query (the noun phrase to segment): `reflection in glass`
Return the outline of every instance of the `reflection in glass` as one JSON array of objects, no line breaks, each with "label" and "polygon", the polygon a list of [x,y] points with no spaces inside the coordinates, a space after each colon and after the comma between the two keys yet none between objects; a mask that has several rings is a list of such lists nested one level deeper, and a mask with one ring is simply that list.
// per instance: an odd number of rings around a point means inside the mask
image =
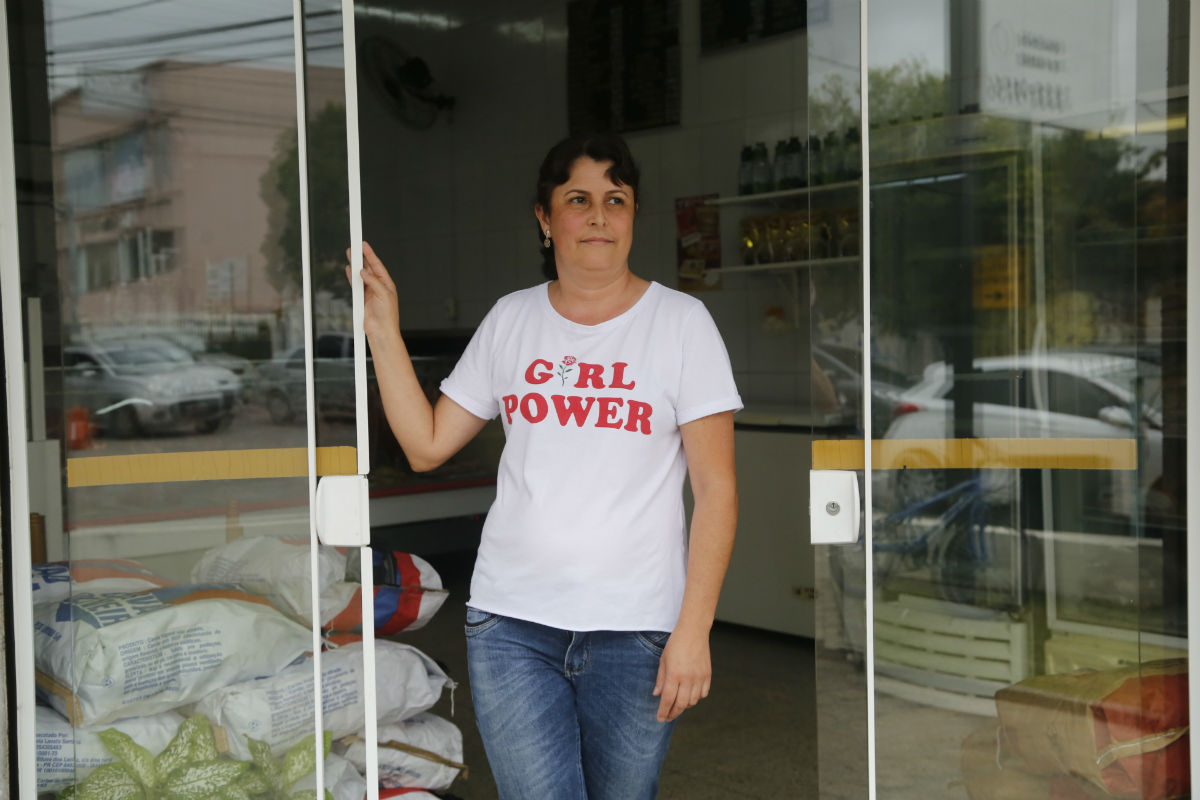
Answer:
[{"label": "reflection in glass", "polygon": [[[57,266],[55,312],[44,319],[62,329],[30,332],[62,347],[49,350],[44,384],[52,394],[32,401],[65,417],[66,477],[60,525],[46,525],[45,560],[34,569],[39,793],[75,789],[79,796],[163,796],[182,791],[202,773],[223,791],[259,794],[300,790],[312,768],[276,780],[270,776],[292,749],[314,753],[313,703],[297,696],[256,704],[231,701],[247,683],[276,679],[313,650],[304,428],[276,427],[261,394],[262,366],[303,341],[299,263],[278,256],[281,240],[299,252],[298,207],[281,201],[280,186],[298,186],[297,161],[288,162],[282,143],[296,138],[296,86],[290,6],[264,2],[181,11],[175,4],[115,4],[93,9],[60,2],[45,8],[48,83],[27,90],[47,95],[53,218],[50,264]],[[344,567],[344,555],[329,551],[321,581]]]},{"label": "reflection in glass", "polygon": [[[825,12],[815,4],[809,3],[807,176],[810,189],[807,199],[805,247],[812,262],[806,276],[809,311],[809,388],[814,440],[847,439],[861,443],[863,436],[863,361],[873,350],[863,342],[862,271],[858,246],[861,193],[861,146],[854,147],[861,126],[859,53],[860,31],[859,2],[834,0]],[[819,797],[849,798],[866,796],[869,782],[869,742],[866,674],[864,668],[867,625],[865,553],[860,545],[813,546],[815,588],[815,668]],[[869,394],[877,395],[874,380]],[[855,476],[862,486],[863,472]]]},{"label": "reflection in glass", "polygon": [[[1123,4],[930,3],[911,0],[882,7],[870,20],[870,95],[872,360],[910,379],[888,389],[873,411],[877,439],[883,440],[873,480],[877,761],[880,797],[976,796],[985,789],[1038,797],[1052,791],[1170,796],[1186,777],[1186,755],[1168,734],[1187,720],[1151,709],[1150,689],[1177,698],[1186,672],[1181,576],[1169,565],[1179,556],[1180,516],[1167,464],[1183,462],[1172,428],[1182,422],[1182,405],[1171,406],[1167,386],[1182,379],[1183,364],[1172,344],[1183,309],[1168,311],[1183,275],[1181,134],[1187,75],[1172,65],[1186,49],[1186,20],[1169,3]],[[1105,759],[1104,747],[1139,736],[1161,738],[1134,757]],[[1139,717],[1131,732],[1091,727],[1093,706],[1112,716],[1127,712]],[[919,22],[933,46],[920,49],[898,33]]]}]

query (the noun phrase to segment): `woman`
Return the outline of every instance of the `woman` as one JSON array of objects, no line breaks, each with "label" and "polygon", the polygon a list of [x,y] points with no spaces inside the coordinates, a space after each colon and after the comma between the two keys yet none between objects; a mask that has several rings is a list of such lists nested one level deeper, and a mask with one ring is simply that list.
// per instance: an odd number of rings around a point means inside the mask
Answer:
[{"label": "woman", "polygon": [[[466,624],[470,684],[481,734],[502,800],[652,799],[675,718],[708,694],[711,671],[708,637],[734,537],[736,513],[732,412],[741,407],[724,346],[702,302],[632,274],[628,264],[638,200],[638,169],[620,136],[565,139],[550,150],[540,170],[534,211],[551,281],[504,297],[488,312],[432,408],[420,388],[399,330],[395,287],[375,253],[364,243],[365,325],[387,419],[414,470],[429,470],[445,462],[499,413],[506,433],[494,503],[487,516],[472,581]],[[685,529],[681,481],[688,472],[695,500],[690,534]]]}]

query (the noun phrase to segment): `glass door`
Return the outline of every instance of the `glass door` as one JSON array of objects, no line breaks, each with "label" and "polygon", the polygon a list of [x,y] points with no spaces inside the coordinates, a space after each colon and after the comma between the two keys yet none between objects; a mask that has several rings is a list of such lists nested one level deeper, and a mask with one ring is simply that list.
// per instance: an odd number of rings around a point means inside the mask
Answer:
[{"label": "glass door", "polygon": [[[356,217],[354,94],[352,15],[340,5],[269,2],[218,6],[28,2],[7,23],[23,69],[12,74],[20,260],[4,267],[20,278],[20,303],[6,297],[5,321],[22,318],[27,350],[29,533],[13,550],[12,576],[30,611],[15,621],[16,651],[32,663],[18,670],[20,796],[134,797],[162,795],[293,797],[322,785],[337,797],[377,796],[375,659],[437,697],[448,681],[431,659],[400,644],[374,650],[379,606],[365,500],[365,360],[361,332],[361,288],[347,283],[343,268]],[[418,712],[393,695],[389,713],[406,717]]]},{"label": "glass door", "polygon": [[[835,414],[814,423],[813,470],[854,475],[864,499],[862,532],[848,543],[816,546],[820,796],[837,797],[1178,797],[1188,794],[1184,438],[1184,329],[1188,5],[1183,3],[963,2],[835,3],[809,5],[809,221],[821,256],[836,256],[840,180],[855,180],[853,160],[861,157],[864,175],[848,214],[863,212],[862,268],[845,269],[832,260],[809,269],[814,416],[823,397]],[[856,501],[813,483],[814,537]],[[852,369],[839,371],[831,355],[841,352]]]},{"label": "glass door", "polygon": [[869,626],[870,576],[866,574],[862,534],[867,530],[859,506],[864,489],[863,441],[871,436],[866,409],[871,407],[863,361],[871,346],[863,334],[864,221],[862,161],[863,145],[860,57],[861,8],[858,0],[838,0],[809,8],[805,231],[811,266],[802,275],[810,345],[809,380],[812,421],[810,522],[814,553],[814,673],[816,693],[818,784],[821,798],[860,798],[869,795],[872,758]]}]

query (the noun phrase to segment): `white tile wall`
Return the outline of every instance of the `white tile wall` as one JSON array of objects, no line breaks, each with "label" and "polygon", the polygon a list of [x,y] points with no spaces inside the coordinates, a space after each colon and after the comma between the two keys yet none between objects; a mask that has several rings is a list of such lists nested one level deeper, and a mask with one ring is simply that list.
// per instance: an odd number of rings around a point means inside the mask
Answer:
[{"label": "white tile wall", "polygon": [[626,139],[640,171],[639,198],[639,212],[661,212],[673,207],[673,187],[669,187],[667,191],[662,190],[662,155],[663,136],[642,133],[630,135]]},{"label": "white tile wall", "polygon": [[484,232],[459,232],[450,238],[455,260],[454,265],[458,298],[465,307],[460,312],[460,318],[465,321],[473,320],[477,322],[478,318],[468,315],[464,309],[468,303],[489,303],[495,299],[489,292],[487,281],[483,279],[484,273],[483,266],[491,251],[489,247],[489,235]]},{"label": "white tile wall", "polygon": [[672,132],[668,146],[660,148],[660,184],[663,190],[658,193],[664,208],[674,210],[674,198],[702,194],[709,190],[701,176],[700,165],[702,161],[702,139],[701,132],[697,127],[686,127]]},{"label": "white tile wall", "polygon": [[[527,0],[499,3],[488,0],[453,0],[438,7],[456,23],[446,31],[414,28],[363,21],[361,34],[391,35],[409,54],[426,59],[439,90],[458,98],[453,118],[422,132],[405,128],[374,98],[364,92],[360,134],[363,145],[365,230],[402,287],[402,319],[411,327],[474,327],[497,297],[542,280],[531,209],[537,166],[548,147],[566,134],[566,4],[560,0]],[[800,34],[701,56],[698,3],[684,1],[681,20],[682,124],[628,135],[627,139],[642,169],[642,200],[631,264],[640,275],[675,286],[675,198],[711,192],[735,194],[740,147],[762,140],[773,150],[776,139],[807,133],[807,51],[805,37]],[[725,275],[719,290],[699,292],[722,332],[747,402],[795,402],[807,397],[807,322],[786,333],[767,333],[761,323],[767,304],[790,305],[771,276]],[[444,301],[453,295],[457,302],[457,317],[446,314]],[[742,213],[727,206],[722,216]]]},{"label": "white tile wall", "polygon": [[697,170],[703,183],[701,193],[717,192],[723,195],[737,194],[737,174],[741,147],[747,142],[744,120],[739,118],[731,121],[717,122],[701,127],[701,158]]},{"label": "white tile wall", "polygon": [[793,99],[792,84],[796,77],[793,72],[793,50],[796,37],[789,37],[758,44],[744,48],[745,67],[743,74],[745,103],[744,114],[750,116],[790,111]]},{"label": "white tile wall", "polygon": [[[721,333],[739,384],[747,366],[751,332],[746,323],[746,298],[744,292],[719,289],[696,294],[705,303]],[[747,399],[743,393],[743,400]]]},{"label": "white tile wall", "polygon": [[690,79],[696,81],[700,91],[699,116],[697,123],[703,125],[717,122],[741,120],[745,114],[746,57],[743,50],[731,50],[724,52],[700,57],[696,65],[685,65],[683,72],[684,81]]}]

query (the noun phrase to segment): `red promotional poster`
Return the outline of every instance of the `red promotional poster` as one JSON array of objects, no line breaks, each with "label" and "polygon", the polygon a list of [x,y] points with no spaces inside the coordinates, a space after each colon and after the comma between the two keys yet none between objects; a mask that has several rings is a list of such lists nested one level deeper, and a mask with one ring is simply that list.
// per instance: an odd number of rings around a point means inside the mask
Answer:
[{"label": "red promotional poster", "polygon": [[721,247],[719,229],[719,208],[708,201],[717,198],[716,193],[676,199],[678,289],[685,291],[720,288]]}]

